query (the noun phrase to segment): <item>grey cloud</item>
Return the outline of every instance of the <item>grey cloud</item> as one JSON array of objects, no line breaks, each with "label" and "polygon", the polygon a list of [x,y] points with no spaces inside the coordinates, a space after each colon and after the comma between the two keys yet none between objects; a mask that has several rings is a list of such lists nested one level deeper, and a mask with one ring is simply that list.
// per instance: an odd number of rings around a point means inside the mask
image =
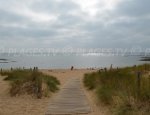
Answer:
[{"label": "grey cloud", "polygon": [[57,13],[66,14],[70,11],[76,9],[77,9],[80,7],[78,6],[71,1],[69,0],[62,1],[58,2],[54,0],[41,0],[36,2],[35,2],[31,5],[31,9],[35,10],[36,11],[42,12],[53,13]]},{"label": "grey cloud", "polygon": [[5,23],[10,22],[19,22],[25,20],[26,18],[16,14],[12,12],[7,11],[6,9],[6,11],[2,9],[0,9],[0,23],[4,23],[7,22]]},{"label": "grey cloud", "polygon": [[132,16],[130,17],[134,16],[139,17],[146,15],[149,15],[150,13],[150,6],[149,8],[150,1],[148,0],[128,0],[123,2],[122,2],[118,5],[117,12],[121,13],[123,15]]},{"label": "grey cloud", "polygon": [[[138,45],[145,47],[149,47],[148,41],[150,43],[149,35],[150,37],[150,22],[149,24],[150,19],[148,16],[150,15],[149,0],[129,0],[120,2],[116,7],[116,9],[110,11],[106,11],[102,14],[99,14],[94,17],[93,16],[94,20],[90,20],[90,17],[82,12],[78,5],[69,0],[64,0],[60,2],[53,0],[33,0],[29,2],[32,2],[25,7],[27,7],[34,12],[39,13],[53,14],[57,14],[57,20],[52,23],[50,22],[40,23],[29,20],[27,17],[17,14],[9,9],[7,8],[12,4],[11,9],[13,6],[13,1],[10,0],[11,4],[3,1],[3,5],[4,6],[0,5],[0,44],[10,44],[10,46],[23,47],[37,46],[40,47],[63,47],[67,46],[78,47],[87,47],[91,48],[104,47],[130,47]],[[73,15],[72,12],[77,11],[79,15]],[[18,26],[11,26],[14,22]],[[26,5],[28,1],[22,1]],[[14,1],[17,2],[17,0]]]},{"label": "grey cloud", "polygon": [[[110,39],[109,40],[114,44],[111,44],[115,46],[116,44],[118,45],[122,44],[122,46],[125,46],[130,47],[135,45],[139,45],[145,47],[149,47],[148,43],[146,42],[150,42],[149,36],[150,31],[149,26],[150,28],[150,22],[149,24],[150,18],[149,19],[150,11],[150,6],[149,8],[150,1],[148,0],[127,0],[129,1],[124,1],[119,4],[116,9],[117,10],[112,11],[110,15],[110,20],[109,18],[108,22],[115,21],[112,23],[108,24],[106,31],[103,33],[109,33],[106,35],[104,35],[104,39],[105,38],[109,37]],[[126,19],[118,19],[124,17]],[[100,32],[102,32],[101,29]]]},{"label": "grey cloud", "polygon": [[36,38],[48,37],[46,36],[51,36],[51,37],[57,34],[57,31],[49,29],[50,30],[46,30],[38,28],[26,28],[12,27],[1,27],[0,29],[0,33],[1,37],[10,36],[10,37],[14,37],[17,36],[15,37],[19,36],[24,38],[25,37],[32,37],[38,39]]}]

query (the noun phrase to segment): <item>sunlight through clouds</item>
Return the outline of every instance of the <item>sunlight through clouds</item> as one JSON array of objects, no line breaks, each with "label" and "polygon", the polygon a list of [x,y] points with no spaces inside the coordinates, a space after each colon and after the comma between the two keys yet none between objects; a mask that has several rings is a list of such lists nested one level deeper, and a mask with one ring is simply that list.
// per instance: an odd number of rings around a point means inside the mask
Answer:
[{"label": "sunlight through clouds", "polygon": [[25,16],[34,22],[46,22],[44,23],[48,22],[52,22],[56,20],[57,20],[57,16],[55,15],[43,13],[35,12],[31,10],[27,9],[25,9],[20,12],[18,12],[19,14]]},{"label": "sunlight through clouds", "polygon": [[105,13],[105,10],[111,10],[115,8],[115,7],[119,2],[119,0],[73,0],[74,2],[80,6],[82,11],[87,13],[91,16],[93,16],[97,15],[98,12]]},{"label": "sunlight through clouds", "polygon": [[98,0],[73,0],[73,2],[77,3],[81,8],[82,11],[85,12],[89,13],[89,15],[93,15],[91,16],[96,15],[98,8],[96,6],[98,2]]}]

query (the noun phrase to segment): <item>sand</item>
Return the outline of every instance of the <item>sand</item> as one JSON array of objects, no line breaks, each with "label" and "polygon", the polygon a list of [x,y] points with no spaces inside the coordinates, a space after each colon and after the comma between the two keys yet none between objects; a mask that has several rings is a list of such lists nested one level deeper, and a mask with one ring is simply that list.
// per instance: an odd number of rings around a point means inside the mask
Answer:
[{"label": "sand", "polygon": [[[57,95],[57,93],[48,98],[36,99],[30,96],[26,95],[24,95],[16,97],[10,97],[9,92],[9,82],[7,81],[3,81],[4,77],[0,76],[0,89],[1,87],[0,94],[0,115],[44,115],[48,107],[49,102],[52,97],[56,95]],[[96,70],[78,69],[72,71],[68,69],[55,69],[49,70],[43,69],[42,72],[46,74],[55,76],[61,82],[60,89],[60,91],[63,86],[69,79],[73,77],[77,77],[81,79],[79,80],[82,80],[85,73],[87,73],[95,71]],[[88,99],[90,105],[92,109],[92,112],[89,114],[87,115],[106,115],[108,114],[108,110],[102,106],[96,104],[95,97],[93,92],[87,91],[84,87],[84,92],[86,95]]]}]

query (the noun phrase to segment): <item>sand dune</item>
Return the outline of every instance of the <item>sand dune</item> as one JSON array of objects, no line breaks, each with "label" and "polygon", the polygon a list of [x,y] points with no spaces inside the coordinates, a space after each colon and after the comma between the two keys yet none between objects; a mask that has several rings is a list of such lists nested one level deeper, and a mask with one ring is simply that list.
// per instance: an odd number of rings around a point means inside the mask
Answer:
[{"label": "sand dune", "polygon": [[[52,96],[48,98],[36,99],[30,96],[26,95],[15,97],[10,97],[9,94],[8,89],[9,91],[9,84],[7,81],[3,81],[3,78],[5,77],[0,76],[0,89],[1,87],[0,94],[0,115],[44,115],[44,114],[46,111],[50,100],[53,96],[57,95],[57,93],[52,95]],[[60,89],[60,91],[62,87],[69,79],[77,77],[78,79],[79,77],[81,81],[83,77],[85,73],[86,73],[94,71],[94,70],[79,69],[75,70],[72,71],[68,69],[69,70],[62,69],[58,69],[56,70],[41,70],[43,73],[55,76],[56,77],[60,80],[61,84]],[[92,113],[88,114],[89,115],[104,115],[108,112],[102,107],[98,107],[95,103],[94,101],[95,99],[92,92],[86,91],[84,88],[84,93],[85,93],[87,97],[89,102],[92,109]]]}]

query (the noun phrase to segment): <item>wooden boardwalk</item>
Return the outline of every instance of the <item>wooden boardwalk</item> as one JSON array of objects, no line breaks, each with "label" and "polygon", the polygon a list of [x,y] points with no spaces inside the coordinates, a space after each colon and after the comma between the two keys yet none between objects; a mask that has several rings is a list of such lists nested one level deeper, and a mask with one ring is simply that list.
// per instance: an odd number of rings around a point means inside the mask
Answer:
[{"label": "wooden boardwalk", "polygon": [[55,98],[51,100],[47,111],[45,115],[71,115],[86,114],[91,112],[91,109],[88,103],[88,101],[81,86],[80,80],[76,78],[69,80],[61,90]]}]

